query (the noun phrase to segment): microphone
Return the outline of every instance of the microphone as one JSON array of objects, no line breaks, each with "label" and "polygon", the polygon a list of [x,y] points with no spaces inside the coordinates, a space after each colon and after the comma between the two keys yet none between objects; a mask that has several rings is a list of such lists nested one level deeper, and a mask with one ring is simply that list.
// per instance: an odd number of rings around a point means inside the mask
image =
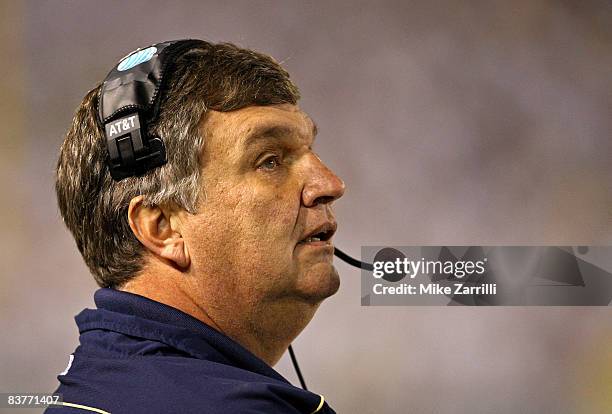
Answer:
[{"label": "microphone", "polygon": [[374,268],[372,264],[360,261],[352,257],[345,253],[341,250],[336,247],[334,249],[334,255],[350,265],[359,268],[369,271],[373,271]]},{"label": "microphone", "polygon": [[[385,247],[376,254],[374,258],[374,262],[396,262],[397,260],[402,261],[407,257],[402,252],[396,249],[388,247]],[[360,261],[350,256],[335,246],[334,255],[349,264],[355,267],[368,271],[374,271],[374,265],[370,263]],[[396,271],[395,269],[391,271],[384,271],[382,278],[388,281],[395,282],[401,280],[406,276],[406,272]]]},{"label": "microphone", "polygon": [[[369,263],[363,262],[352,257],[335,247],[334,250],[334,255],[349,264],[349,265],[369,271],[373,271],[373,265]],[[308,390],[306,385],[293,349],[291,344],[288,348],[291,360],[301,385],[302,389]],[[396,255],[394,252],[392,255]]]}]

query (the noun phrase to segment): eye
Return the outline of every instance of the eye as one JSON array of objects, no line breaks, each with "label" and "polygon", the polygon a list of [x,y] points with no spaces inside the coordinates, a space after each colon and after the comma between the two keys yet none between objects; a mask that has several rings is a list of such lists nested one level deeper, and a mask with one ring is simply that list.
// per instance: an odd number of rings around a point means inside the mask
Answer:
[{"label": "eye", "polygon": [[259,168],[262,168],[266,170],[273,170],[279,166],[280,162],[280,161],[278,156],[271,156],[263,160],[263,161],[259,166]]}]

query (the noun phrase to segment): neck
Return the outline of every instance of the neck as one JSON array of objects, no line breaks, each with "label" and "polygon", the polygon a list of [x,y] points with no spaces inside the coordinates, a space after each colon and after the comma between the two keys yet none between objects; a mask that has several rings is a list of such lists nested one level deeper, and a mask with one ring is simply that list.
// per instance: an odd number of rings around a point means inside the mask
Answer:
[{"label": "neck", "polygon": [[[249,304],[244,308],[223,295],[207,294],[207,290],[193,284],[190,277],[174,269],[165,269],[161,272],[147,269],[119,288],[120,290],[139,295],[175,308],[199,320],[236,341],[269,365],[273,366],[278,362],[293,340],[310,321],[318,306],[294,300],[278,301],[274,303],[260,304]],[[216,289],[208,289],[214,292],[220,292]]]},{"label": "neck", "polygon": [[311,320],[318,306],[307,303],[301,300],[289,298],[272,302],[263,301],[250,308],[244,313],[250,316],[239,324],[228,323],[227,328],[227,335],[233,338],[271,366],[275,365],[286,351],[291,343]]},{"label": "neck", "polygon": [[170,306],[183,312],[203,322],[221,332],[222,330],[208,314],[205,308],[199,305],[193,299],[186,291],[184,287],[176,278],[168,274],[161,275],[153,272],[147,272],[138,275],[119,288],[119,290],[140,295],[160,303]]}]

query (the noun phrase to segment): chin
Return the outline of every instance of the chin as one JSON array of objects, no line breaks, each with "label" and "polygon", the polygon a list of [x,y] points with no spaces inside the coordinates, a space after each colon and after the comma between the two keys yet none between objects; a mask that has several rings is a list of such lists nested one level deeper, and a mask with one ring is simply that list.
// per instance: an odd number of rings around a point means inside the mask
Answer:
[{"label": "chin", "polygon": [[333,295],[339,290],[340,284],[340,280],[339,275],[335,267],[330,263],[320,263],[313,266],[300,278],[302,282],[300,288],[300,295],[309,301],[318,303]]}]

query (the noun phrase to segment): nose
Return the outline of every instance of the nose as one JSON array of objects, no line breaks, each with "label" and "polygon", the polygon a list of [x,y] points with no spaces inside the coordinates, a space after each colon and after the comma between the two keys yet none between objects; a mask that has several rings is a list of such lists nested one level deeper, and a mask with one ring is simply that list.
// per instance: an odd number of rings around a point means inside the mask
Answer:
[{"label": "nose", "polygon": [[345,188],[344,182],[324,164],[320,158],[316,154],[312,153],[310,168],[306,171],[307,177],[302,193],[302,201],[305,207],[312,207],[317,205],[330,203],[338,199],[344,194]]}]

